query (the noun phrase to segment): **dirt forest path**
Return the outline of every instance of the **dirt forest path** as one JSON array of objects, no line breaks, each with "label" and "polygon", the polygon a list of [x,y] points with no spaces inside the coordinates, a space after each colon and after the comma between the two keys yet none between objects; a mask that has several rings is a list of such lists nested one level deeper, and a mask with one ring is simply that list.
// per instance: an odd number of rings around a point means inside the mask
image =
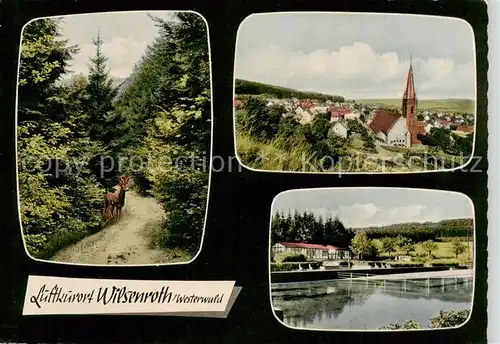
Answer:
[{"label": "dirt forest path", "polygon": [[164,217],[164,212],[160,204],[153,198],[144,197],[132,191],[128,191],[126,197],[122,215],[118,222],[56,253],[51,259],[53,261],[86,264],[97,264],[102,265],[157,264],[187,261],[174,254],[151,247],[150,238],[154,231],[159,229]]}]

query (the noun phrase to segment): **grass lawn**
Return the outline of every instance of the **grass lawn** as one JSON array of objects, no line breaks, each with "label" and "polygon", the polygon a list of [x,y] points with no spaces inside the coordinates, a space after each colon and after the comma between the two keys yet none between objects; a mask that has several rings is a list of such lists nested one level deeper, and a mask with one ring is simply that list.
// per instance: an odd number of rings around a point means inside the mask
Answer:
[{"label": "grass lawn", "polygon": [[[475,113],[474,100],[468,99],[436,99],[434,100],[427,99],[423,100],[418,100],[418,109],[422,110],[426,110],[445,111],[454,112]],[[401,99],[394,98],[396,99],[360,99],[355,101],[362,104],[372,104],[401,108]]]},{"label": "grass lawn", "polygon": [[351,142],[351,147],[357,149],[363,150],[364,141],[362,139],[358,138],[353,138]]},{"label": "grass lawn", "polygon": [[[451,259],[455,260],[457,258],[453,252],[453,242],[437,242],[438,248],[433,254],[436,258],[440,260],[447,259]],[[469,252],[467,251],[457,256],[459,261],[467,261],[469,256],[470,251],[470,256],[472,259],[474,251],[472,242],[469,242]],[[415,245],[415,250],[412,256],[414,256],[426,252],[422,249],[422,245],[420,243]],[[384,252],[385,253],[381,253],[381,257],[388,257],[388,254]],[[375,240],[380,248],[380,240]],[[404,252],[397,252],[400,254],[404,254]],[[467,242],[462,242],[465,244]],[[391,254],[394,256],[394,253]]]}]

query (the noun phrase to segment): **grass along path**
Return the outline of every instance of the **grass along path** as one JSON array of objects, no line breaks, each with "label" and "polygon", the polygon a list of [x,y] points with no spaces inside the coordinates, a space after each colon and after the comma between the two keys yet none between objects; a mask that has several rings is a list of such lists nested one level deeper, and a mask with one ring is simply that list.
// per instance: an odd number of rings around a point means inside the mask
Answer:
[{"label": "grass along path", "polygon": [[118,222],[98,232],[87,237],[75,244],[61,250],[52,257],[51,261],[85,264],[114,265],[157,264],[189,261],[192,257],[181,250],[162,250],[152,244],[156,232],[160,230],[165,214],[161,206],[155,199],[141,196],[133,191],[128,191],[126,197],[122,217]]}]

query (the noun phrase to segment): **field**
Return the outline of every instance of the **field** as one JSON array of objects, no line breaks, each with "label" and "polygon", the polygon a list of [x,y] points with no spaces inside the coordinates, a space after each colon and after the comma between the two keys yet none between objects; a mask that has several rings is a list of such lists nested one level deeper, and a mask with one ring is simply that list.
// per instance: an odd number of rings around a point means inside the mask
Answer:
[{"label": "field", "polygon": [[[436,258],[440,260],[449,259],[455,259],[455,255],[453,252],[453,242],[437,242],[438,249],[432,253]],[[470,252],[470,257],[473,257],[474,250],[472,242],[469,242],[469,250],[457,256],[459,261],[465,261],[469,260],[469,252]],[[426,252],[422,248],[421,244],[417,244],[413,256],[424,253]],[[388,254],[384,252],[385,253],[381,253],[381,257],[388,257]],[[375,239],[375,241],[379,243],[380,241]],[[403,254],[403,252],[399,252],[399,254]],[[394,256],[394,253],[391,254]],[[466,244],[466,242],[463,243]]]},{"label": "field", "polygon": [[[423,100],[418,100],[418,108],[421,110],[450,111],[451,112],[475,113],[474,100],[468,99],[437,99],[433,100],[429,99]],[[360,99],[355,101],[362,104],[373,104],[391,107],[401,107],[401,99],[394,98],[396,99]]]}]

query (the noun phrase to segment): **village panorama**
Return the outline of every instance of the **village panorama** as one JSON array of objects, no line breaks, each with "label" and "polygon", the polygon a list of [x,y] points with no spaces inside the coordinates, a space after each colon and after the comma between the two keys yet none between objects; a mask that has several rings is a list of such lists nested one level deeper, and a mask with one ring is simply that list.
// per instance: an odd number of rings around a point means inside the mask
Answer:
[{"label": "village panorama", "polygon": [[410,58],[405,84],[401,85],[402,95],[401,99],[358,99],[348,100],[341,96],[302,91],[239,79],[235,83],[235,117],[237,153],[243,164],[253,169],[281,171],[320,172],[412,172],[455,169],[464,166],[470,159],[473,151],[475,120],[474,100],[460,99],[419,100],[414,78],[412,63]]}]

